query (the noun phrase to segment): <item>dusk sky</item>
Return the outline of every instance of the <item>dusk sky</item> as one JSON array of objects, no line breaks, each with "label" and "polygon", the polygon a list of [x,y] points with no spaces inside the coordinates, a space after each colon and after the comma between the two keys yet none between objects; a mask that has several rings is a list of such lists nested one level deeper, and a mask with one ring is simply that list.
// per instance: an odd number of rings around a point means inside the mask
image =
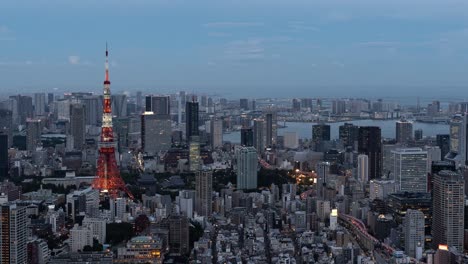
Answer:
[{"label": "dusk sky", "polygon": [[468,1],[402,0],[383,1],[369,0],[340,1],[334,0],[287,1],[265,0],[240,1],[204,0],[181,1],[173,0],[122,1],[118,0],[44,1],[39,0],[21,1],[5,1],[0,1],[0,94],[21,91],[49,91],[56,87],[58,92],[73,91],[100,91],[104,73],[103,67],[105,43],[109,41],[110,51],[112,88],[116,91],[135,91],[139,89],[156,93],[174,92],[180,90],[237,97],[244,96],[258,97],[275,96],[279,97],[324,96],[410,95],[418,94],[440,96],[449,93],[454,97],[468,97]]}]

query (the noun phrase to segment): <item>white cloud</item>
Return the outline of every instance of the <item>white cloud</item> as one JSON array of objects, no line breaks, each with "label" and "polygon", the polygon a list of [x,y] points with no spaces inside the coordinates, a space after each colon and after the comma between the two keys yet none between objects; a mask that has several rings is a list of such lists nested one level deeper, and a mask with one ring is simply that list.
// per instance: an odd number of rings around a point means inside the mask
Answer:
[{"label": "white cloud", "polygon": [[78,65],[80,62],[80,57],[75,55],[70,55],[68,58],[68,60],[69,64],[76,65]]},{"label": "white cloud", "polygon": [[226,45],[225,54],[226,58],[230,59],[239,60],[245,60],[260,59],[264,58],[264,54],[265,48],[264,50],[263,44],[264,40],[260,38],[252,38],[245,40],[238,40],[230,42]]},{"label": "white cloud", "polygon": [[210,22],[212,23],[207,23],[203,24],[203,26],[213,28],[223,28],[242,27],[256,27],[265,25],[263,23],[255,22]]}]

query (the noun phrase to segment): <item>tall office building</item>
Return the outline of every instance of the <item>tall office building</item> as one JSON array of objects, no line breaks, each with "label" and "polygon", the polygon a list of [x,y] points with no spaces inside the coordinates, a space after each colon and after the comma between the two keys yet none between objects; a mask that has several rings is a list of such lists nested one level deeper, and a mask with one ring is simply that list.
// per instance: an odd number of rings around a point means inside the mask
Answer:
[{"label": "tall office building", "polygon": [[417,140],[422,140],[423,138],[423,130],[421,129],[418,129],[414,130],[414,139]]},{"label": "tall office building", "polygon": [[288,132],[284,132],[283,137],[284,140],[283,141],[284,148],[296,149],[299,145],[298,133],[294,131],[295,132],[291,131]]},{"label": "tall office building", "polygon": [[171,215],[169,218],[169,243],[171,250],[177,252],[181,254],[187,254],[190,248],[189,245],[189,222],[187,216],[177,215]]},{"label": "tall office building", "polygon": [[339,127],[339,138],[344,147],[355,147],[355,143],[356,143],[358,139],[358,135],[359,127],[354,125],[350,123],[346,123],[340,126]]},{"label": "tall office building", "polygon": [[47,105],[51,106],[50,105],[54,102],[54,93],[48,93],[47,96],[48,100],[47,101]]},{"label": "tall office building", "polygon": [[317,124],[312,126],[312,140],[315,146],[315,151],[323,151],[324,149],[324,145],[323,147],[324,142],[329,141],[330,141],[331,136],[330,135],[330,125],[324,124]]},{"label": "tall office building", "polygon": [[195,172],[199,170],[201,166],[200,148],[199,137],[197,136],[192,136],[192,137],[189,143],[189,163],[190,171]]},{"label": "tall office building", "polygon": [[0,109],[0,133],[2,133],[8,136],[7,148],[8,146],[9,148],[12,144],[13,130],[13,122],[12,111],[5,109]]},{"label": "tall office building", "polygon": [[208,170],[201,170],[196,173],[196,200],[195,198],[196,205],[196,211],[198,215],[207,217],[211,217],[212,211],[212,171]]},{"label": "tall office building", "polygon": [[400,191],[405,192],[426,192],[427,190],[428,155],[427,151],[424,151],[420,148],[403,148],[392,151],[394,164],[393,169],[394,178],[397,184]]},{"label": "tall office building", "polygon": [[0,134],[0,179],[4,179],[8,177],[9,168],[8,149],[8,135],[4,134]]},{"label": "tall office building", "polygon": [[1,219],[0,226],[0,257],[1,263],[18,264],[22,264],[27,263],[27,222],[26,207],[20,206],[14,203],[7,203],[0,205],[0,215]]},{"label": "tall office building", "polygon": [[199,109],[198,102],[192,101],[187,101],[186,104],[186,137],[187,141],[190,141],[192,136],[199,136]]},{"label": "tall office building", "polygon": [[137,91],[136,94],[136,101],[137,113],[140,113],[142,110],[143,107],[142,100],[143,102],[142,97],[143,99],[142,93],[141,91]]},{"label": "tall office building", "polygon": [[31,151],[35,150],[41,141],[42,123],[40,119],[28,119],[27,122],[27,138],[26,142],[27,150]]},{"label": "tall office building", "polygon": [[103,107],[102,103],[103,99],[99,96],[86,96],[80,99],[80,101],[85,105],[86,113],[86,125],[98,126],[101,123],[102,119],[102,111]]},{"label": "tall office building", "polygon": [[171,147],[171,135],[172,131],[171,126],[171,121],[167,118],[167,115],[156,115],[151,112],[144,112],[141,116],[141,142],[143,151],[150,154],[156,154],[162,151],[168,151]]},{"label": "tall office building", "polygon": [[146,96],[145,105],[145,110],[148,112],[152,112],[157,115],[170,115],[170,97],[168,96],[159,95],[155,96],[152,96],[148,95],[150,96]]},{"label": "tall office building", "polygon": [[249,110],[249,104],[248,99],[242,98],[244,99],[240,99],[240,109],[245,110]]},{"label": "tall office building", "polygon": [[257,189],[257,178],[258,158],[256,149],[253,147],[241,147],[236,150],[237,167],[236,165],[237,179],[237,189]]},{"label": "tall office building", "polygon": [[253,136],[253,143],[255,148],[259,153],[263,153],[263,152],[265,148],[265,121],[262,119],[254,119]]},{"label": "tall office building", "polygon": [[396,122],[396,139],[397,143],[399,143],[405,145],[409,143],[413,138],[413,123],[405,120],[401,120]]},{"label": "tall office building", "polygon": [[219,119],[212,119],[210,123],[210,124],[211,144],[212,148],[218,148],[222,147],[223,141],[223,121]]},{"label": "tall office building", "polygon": [[450,151],[450,135],[448,134],[439,134],[437,135],[436,136],[436,145],[440,148],[441,152],[441,159],[445,158],[445,157]]},{"label": "tall office building", "polygon": [[16,96],[10,96],[10,99],[14,100],[12,102],[13,121],[16,124],[25,124],[27,119],[33,117],[33,108],[32,97],[28,96],[18,95],[14,95]]},{"label": "tall office building", "polygon": [[457,114],[451,119],[450,124],[450,152],[445,157],[445,159],[455,162],[457,168],[461,166],[466,164],[467,157],[466,152],[467,154],[467,124],[468,126],[467,116],[462,114]]},{"label": "tall office building", "polygon": [[84,104],[78,103],[72,103],[70,106],[70,131],[69,135],[72,135],[73,149],[82,150],[85,143],[86,125],[86,110]]},{"label": "tall office building", "polygon": [[294,98],[292,101],[292,110],[296,112],[300,111],[301,109],[301,103],[299,99]]},{"label": "tall office building", "polygon": [[251,128],[241,128],[241,145],[244,146],[254,146],[254,138],[253,129]]},{"label": "tall office building", "polygon": [[375,127],[369,126],[367,127],[359,127],[358,136],[358,151],[360,154],[364,154],[368,156],[369,162],[369,179],[373,179],[378,178],[382,175],[382,150],[381,135],[381,131],[380,127]]},{"label": "tall office building", "polygon": [[422,258],[422,253],[424,248],[425,236],[425,218],[423,212],[415,210],[408,209],[404,221],[404,226],[405,248],[405,253],[409,256],[418,259]]},{"label": "tall office building", "polygon": [[362,182],[363,183],[367,183],[369,180],[369,163],[368,156],[364,154],[360,154],[359,156],[358,154],[357,175],[358,180]]},{"label": "tall office building", "polygon": [[336,115],[340,115],[346,112],[346,102],[343,100],[334,100],[332,103],[332,113]]},{"label": "tall office building", "polygon": [[265,146],[267,147],[271,147],[277,144],[277,113],[273,111],[271,111],[265,114]]},{"label": "tall office building", "polygon": [[127,116],[127,96],[124,94],[113,94],[112,96],[111,94],[112,114],[113,116],[118,118]]},{"label": "tall office building", "polygon": [[316,165],[317,179],[316,187],[317,191],[317,195],[320,199],[324,197],[324,192],[330,172],[330,163],[328,162],[321,162]]},{"label": "tall office building", "polygon": [[35,93],[34,96],[34,114],[36,117],[45,115],[45,107],[46,103],[45,98],[45,93]]},{"label": "tall office building", "polygon": [[433,241],[433,248],[437,248],[441,244],[456,248],[459,252],[463,252],[464,232],[464,206],[465,202],[464,197],[464,179],[460,174],[450,171],[441,171],[434,176],[433,201],[432,231]]}]

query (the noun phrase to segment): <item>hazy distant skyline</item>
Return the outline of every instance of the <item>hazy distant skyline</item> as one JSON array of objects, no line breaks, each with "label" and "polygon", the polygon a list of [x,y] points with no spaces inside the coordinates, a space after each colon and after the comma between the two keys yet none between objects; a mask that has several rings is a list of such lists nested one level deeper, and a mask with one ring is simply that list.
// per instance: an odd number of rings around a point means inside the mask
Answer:
[{"label": "hazy distant skyline", "polygon": [[104,75],[103,67],[105,42],[109,42],[110,48],[112,88],[117,91],[134,91],[138,89],[163,93],[184,90],[212,94],[217,93],[235,97],[265,97],[266,89],[271,97],[330,96],[372,96],[407,95],[468,97],[468,1],[403,0],[385,1],[360,0],[348,1],[329,0],[299,1],[255,0],[251,1],[198,1],[156,0],[127,1],[113,0],[51,1],[0,1],[0,94],[20,91],[47,91],[58,87],[58,92],[75,90],[99,91]]}]

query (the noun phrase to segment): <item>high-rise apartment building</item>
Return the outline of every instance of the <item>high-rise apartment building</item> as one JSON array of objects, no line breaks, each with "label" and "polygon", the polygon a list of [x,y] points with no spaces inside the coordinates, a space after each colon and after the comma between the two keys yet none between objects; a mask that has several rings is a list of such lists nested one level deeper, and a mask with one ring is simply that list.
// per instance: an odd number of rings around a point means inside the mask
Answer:
[{"label": "high-rise apartment building", "polygon": [[237,178],[237,189],[257,189],[257,175],[258,161],[257,152],[254,147],[241,147],[236,150],[237,168],[236,166]]},{"label": "high-rise apartment building", "polygon": [[189,163],[190,171],[195,172],[199,170],[201,166],[200,147],[199,137],[197,136],[192,136],[192,137],[189,143]]},{"label": "high-rise apartment building", "polygon": [[15,203],[7,203],[0,205],[0,214],[1,218],[0,227],[0,257],[1,263],[18,264],[22,264],[27,263],[27,222],[26,207],[20,206]]},{"label": "high-rise apartment building", "polygon": [[265,114],[265,147],[271,147],[277,144],[277,113],[272,111],[271,111]]},{"label": "high-rise apartment building", "polygon": [[217,148],[222,147],[223,139],[223,121],[219,119],[212,119],[210,123],[211,145],[213,149]]},{"label": "high-rise apartment building", "polygon": [[464,194],[464,180],[459,173],[448,171],[441,171],[434,176],[433,197],[433,209],[432,226],[433,248],[437,248],[441,244],[456,248],[459,252],[463,252],[464,232],[464,207],[465,203]]},{"label": "high-rise apartment building", "polygon": [[208,170],[201,170],[196,173],[196,196],[195,200],[196,204],[196,211],[198,215],[207,217],[211,217],[212,211],[212,171]]},{"label": "high-rise apartment building", "polygon": [[359,127],[358,138],[358,151],[360,154],[364,154],[368,156],[369,164],[369,179],[373,179],[381,177],[382,173],[382,150],[381,135],[381,131],[380,127],[367,126],[369,127]]},{"label": "high-rise apartment building", "polygon": [[467,119],[467,115],[457,114],[451,119],[450,124],[450,152],[445,157],[445,159],[455,162],[457,168],[461,166],[466,164],[467,156],[467,127],[468,123]]}]

